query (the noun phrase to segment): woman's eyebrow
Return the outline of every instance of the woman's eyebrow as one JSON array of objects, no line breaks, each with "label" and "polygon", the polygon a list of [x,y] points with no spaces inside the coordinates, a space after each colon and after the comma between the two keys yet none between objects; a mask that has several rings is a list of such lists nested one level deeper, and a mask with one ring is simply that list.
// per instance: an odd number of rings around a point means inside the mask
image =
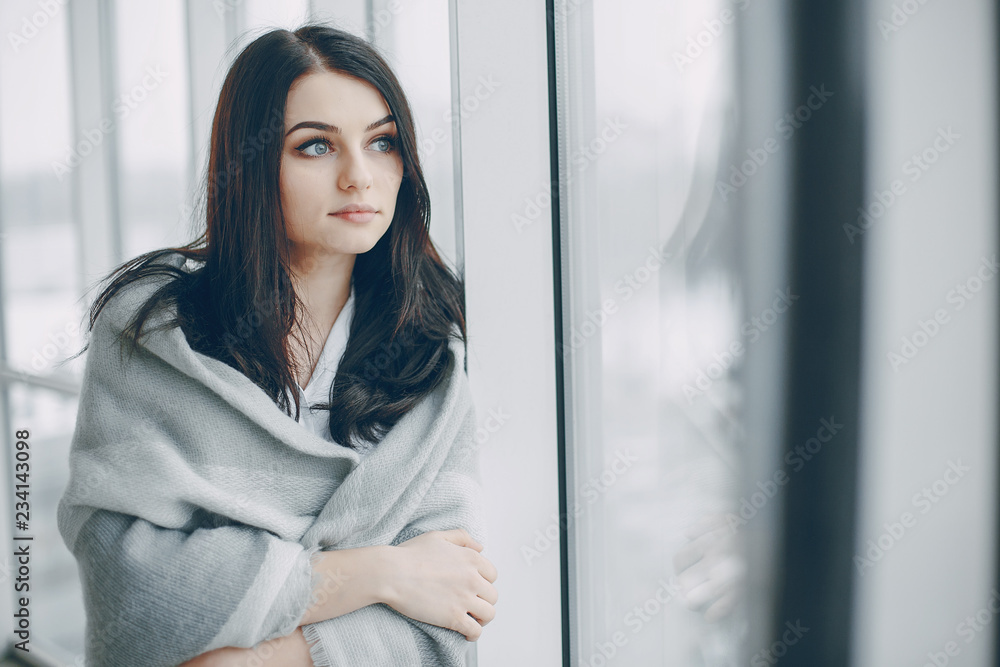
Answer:
[{"label": "woman's eyebrow", "polygon": [[[341,129],[337,126],[317,121],[303,121],[290,128],[286,133],[286,137],[293,132],[302,128],[311,128],[323,131],[337,134],[341,134]],[[365,128],[364,132],[368,132],[382,125],[395,121],[394,116],[390,114],[370,124]]]}]

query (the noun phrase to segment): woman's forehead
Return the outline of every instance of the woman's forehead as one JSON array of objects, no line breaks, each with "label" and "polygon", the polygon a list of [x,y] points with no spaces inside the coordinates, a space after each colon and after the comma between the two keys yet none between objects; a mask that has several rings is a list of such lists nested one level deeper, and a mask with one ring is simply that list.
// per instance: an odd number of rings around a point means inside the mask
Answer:
[{"label": "woman's forehead", "polygon": [[286,131],[300,122],[309,121],[321,122],[348,131],[363,131],[374,121],[381,119],[390,114],[388,106],[376,88],[366,81],[335,72],[324,71],[305,75],[297,80],[290,88],[286,102],[285,121]]}]

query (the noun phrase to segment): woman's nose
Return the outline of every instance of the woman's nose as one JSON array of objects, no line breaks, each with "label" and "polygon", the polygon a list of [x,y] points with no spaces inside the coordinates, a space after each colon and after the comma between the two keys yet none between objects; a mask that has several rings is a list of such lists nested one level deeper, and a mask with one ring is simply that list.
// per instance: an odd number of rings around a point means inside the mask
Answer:
[{"label": "woman's nose", "polygon": [[347,189],[353,187],[359,190],[364,190],[370,187],[373,181],[373,177],[371,171],[366,163],[363,155],[353,151],[347,151],[342,154],[341,163],[341,169],[338,177],[339,181],[338,185],[343,189]]}]

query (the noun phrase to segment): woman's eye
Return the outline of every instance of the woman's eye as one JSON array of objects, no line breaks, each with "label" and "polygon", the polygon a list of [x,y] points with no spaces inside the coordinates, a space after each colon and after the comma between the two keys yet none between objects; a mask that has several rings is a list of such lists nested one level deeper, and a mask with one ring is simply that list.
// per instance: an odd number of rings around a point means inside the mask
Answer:
[{"label": "woman's eye", "polygon": [[381,147],[379,152],[388,152],[392,151],[395,145],[395,138],[387,135],[377,138],[373,143],[377,146]]},{"label": "woman's eye", "polygon": [[330,152],[330,148],[326,142],[320,141],[316,141],[298,149],[306,155],[313,157],[318,157],[326,154]]}]

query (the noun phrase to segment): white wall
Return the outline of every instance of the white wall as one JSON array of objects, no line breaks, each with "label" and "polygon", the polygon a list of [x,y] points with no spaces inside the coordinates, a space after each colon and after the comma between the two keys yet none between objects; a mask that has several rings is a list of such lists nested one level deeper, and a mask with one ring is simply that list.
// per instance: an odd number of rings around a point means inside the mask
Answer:
[{"label": "white wall", "polygon": [[459,136],[461,218],[464,222],[464,249],[470,341],[468,369],[482,428],[493,428],[480,447],[489,540],[483,553],[498,567],[496,617],[477,643],[479,666],[561,665],[560,571],[558,542],[530,565],[521,554],[521,545],[533,544],[535,528],[548,525],[558,506],[551,226],[547,212],[519,233],[510,216],[523,209],[525,198],[536,196],[549,177],[548,93],[544,3],[514,0],[502,3],[452,3],[453,20],[458,19],[456,49],[458,84],[456,100],[465,105]]}]

